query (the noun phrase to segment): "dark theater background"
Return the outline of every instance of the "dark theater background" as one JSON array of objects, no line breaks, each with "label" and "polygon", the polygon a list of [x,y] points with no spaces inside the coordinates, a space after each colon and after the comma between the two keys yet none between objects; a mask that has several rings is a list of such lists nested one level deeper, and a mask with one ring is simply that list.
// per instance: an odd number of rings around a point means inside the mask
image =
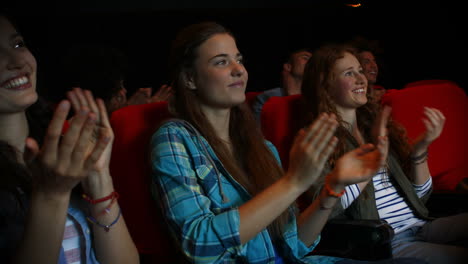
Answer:
[{"label": "dark theater background", "polygon": [[59,1],[48,4],[42,1],[12,3],[10,10],[16,16],[30,47],[39,61],[39,82],[42,93],[55,100],[63,96],[65,88],[60,86],[60,59],[64,51],[73,44],[94,42],[110,44],[121,49],[129,59],[130,69],[127,80],[127,87],[130,93],[139,87],[151,86],[156,88],[167,81],[167,56],[170,43],[178,29],[190,23],[206,20],[216,20],[232,30],[237,38],[240,51],[244,54],[249,75],[248,91],[259,91],[272,88],[278,85],[282,57],[291,49],[302,47],[316,48],[322,43],[347,40],[354,36],[362,36],[372,40],[378,40],[382,48],[380,83],[387,88],[399,89],[408,82],[426,79],[448,79],[456,82],[467,91],[467,41],[465,36],[467,24],[466,14],[461,7],[462,1],[449,0],[445,1],[336,0],[282,1],[277,0],[263,1],[230,0],[218,1],[212,0],[194,1],[174,0],[170,1],[146,0],[103,0],[99,1],[84,0],[80,1]]}]

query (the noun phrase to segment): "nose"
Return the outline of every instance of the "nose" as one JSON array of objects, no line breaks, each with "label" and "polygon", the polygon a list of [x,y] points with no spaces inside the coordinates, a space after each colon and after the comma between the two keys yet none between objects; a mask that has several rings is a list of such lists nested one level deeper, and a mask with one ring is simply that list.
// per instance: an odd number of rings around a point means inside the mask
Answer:
[{"label": "nose", "polygon": [[356,80],[357,84],[363,84],[367,83],[367,79],[365,75],[361,73],[360,73],[356,75],[358,76],[357,77]]},{"label": "nose", "polygon": [[235,62],[231,65],[233,65],[232,74],[234,76],[240,76],[244,74],[245,74],[246,69],[245,68],[243,64],[236,62]]}]

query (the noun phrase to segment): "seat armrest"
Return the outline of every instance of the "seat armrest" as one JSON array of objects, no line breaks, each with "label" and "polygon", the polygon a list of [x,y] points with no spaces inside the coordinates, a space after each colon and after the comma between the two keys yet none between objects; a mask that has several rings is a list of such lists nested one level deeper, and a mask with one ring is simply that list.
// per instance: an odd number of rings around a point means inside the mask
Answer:
[{"label": "seat armrest", "polygon": [[313,252],[314,255],[325,255],[364,260],[378,260],[392,257],[391,241],[394,236],[394,229],[384,220],[360,220],[338,219],[333,219],[326,224],[322,232],[322,237],[321,241]]}]

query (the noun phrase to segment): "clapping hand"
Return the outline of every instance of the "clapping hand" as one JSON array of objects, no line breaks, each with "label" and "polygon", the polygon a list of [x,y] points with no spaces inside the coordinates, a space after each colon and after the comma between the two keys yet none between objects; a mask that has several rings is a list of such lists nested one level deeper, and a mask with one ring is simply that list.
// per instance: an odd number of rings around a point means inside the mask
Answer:
[{"label": "clapping hand", "polygon": [[90,109],[96,118],[96,125],[93,131],[90,144],[91,147],[93,142],[97,142],[102,138],[107,138],[109,142],[99,159],[94,163],[89,176],[83,183],[83,187],[88,194],[92,195],[97,192],[97,189],[102,190],[102,185],[111,186],[111,179],[109,170],[109,166],[112,149],[112,146],[114,135],[103,100],[94,98],[92,94],[89,90],[83,90],[79,88],[74,88],[73,90],[68,92],[67,96],[70,100],[74,111],[78,113],[84,109]]},{"label": "clapping hand", "polygon": [[433,108],[425,107],[424,112],[425,117],[422,120],[427,130],[421,134],[415,141],[413,146],[414,148],[413,155],[419,155],[427,150],[428,146],[436,139],[439,137],[442,132],[445,122],[445,117],[442,112],[437,109]]},{"label": "clapping hand", "polygon": [[336,118],[333,114],[330,115],[323,112],[317,120],[306,129],[301,129],[296,137],[290,152],[290,159],[289,168],[287,174],[292,182],[301,188],[305,190],[317,180],[323,169],[326,162],[336,146],[337,140],[333,135],[338,125]]},{"label": "clapping hand", "polygon": [[90,172],[101,157],[103,152],[108,148],[111,138],[107,136],[103,136],[97,140],[91,140],[96,124],[97,118],[95,114],[90,112],[89,108],[83,106],[70,122],[68,130],[62,135],[63,127],[70,109],[70,101],[64,100],[58,106],[47,130],[43,145],[40,149],[37,142],[31,138],[27,138],[24,159],[32,172],[35,191],[46,193],[50,197],[56,197],[64,195],[69,195],[71,191],[78,183],[87,178]]}]

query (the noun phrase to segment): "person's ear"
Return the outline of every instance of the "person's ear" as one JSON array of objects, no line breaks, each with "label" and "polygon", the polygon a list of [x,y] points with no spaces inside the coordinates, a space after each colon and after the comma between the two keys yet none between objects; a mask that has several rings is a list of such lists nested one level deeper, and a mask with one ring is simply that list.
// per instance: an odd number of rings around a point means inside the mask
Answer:
[{"label": "person's ear", "polygon": [[289,63],[284,63],[283,66],[283,70],[287,72],[291,72],[292,65]]},{"label": "person's ear", "polygon": [[195,83],[193,76],[189,76],[189,74],[185,73],[183,75],[183,79],[186,87],[191,90],[195,90],[197,89]]}]

